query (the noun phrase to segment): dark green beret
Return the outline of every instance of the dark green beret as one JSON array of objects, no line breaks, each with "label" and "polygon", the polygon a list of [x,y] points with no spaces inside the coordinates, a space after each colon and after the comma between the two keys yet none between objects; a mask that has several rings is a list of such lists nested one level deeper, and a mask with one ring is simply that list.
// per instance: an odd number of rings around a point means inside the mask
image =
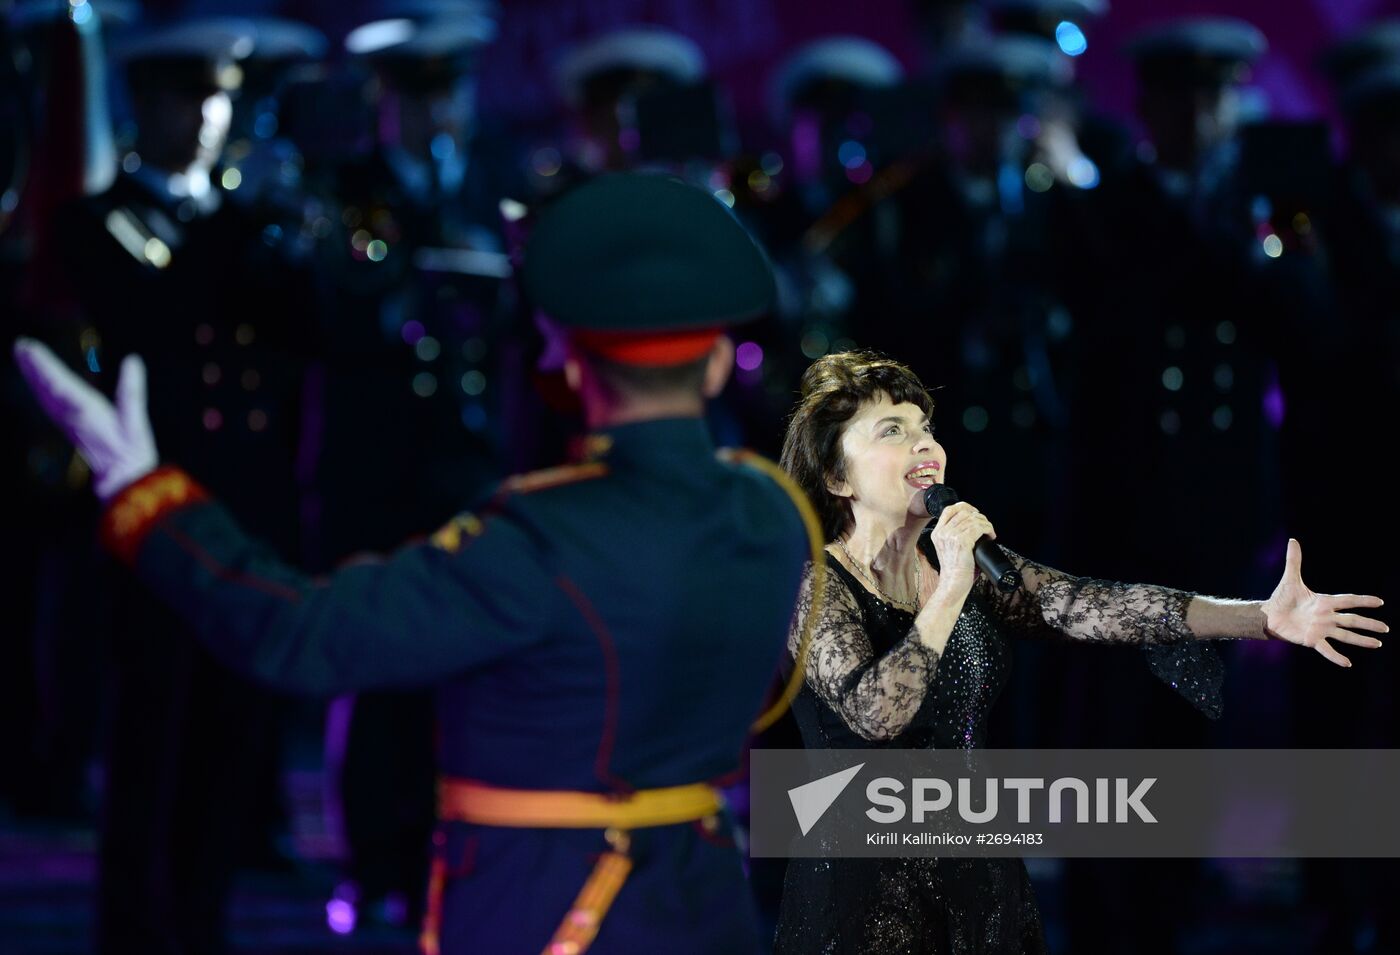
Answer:
[{"label": "dark green beret", "polygon": [[726,326],[758,317],[772,307],[775,295],[774,275],[766,255],[724,205],[709,192],[661,174],[615,173],[599,176],[556,199],[541,211],[525,250],[524,287],[532,302],[560,325],[571,329],[604,332],[663,332]]}]

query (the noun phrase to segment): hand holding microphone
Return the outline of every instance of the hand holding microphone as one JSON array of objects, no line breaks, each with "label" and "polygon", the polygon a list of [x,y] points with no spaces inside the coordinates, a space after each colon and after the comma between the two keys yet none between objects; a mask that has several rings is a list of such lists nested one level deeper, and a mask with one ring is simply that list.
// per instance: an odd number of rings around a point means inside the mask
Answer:
[{"label": "hand holding microphone", "polygon": [[1022,578],[1000,547],[994,543],[995,532],[987,518],[970,505],[960,502],[956,492],[945,484],[928,487],[923,494],[924,505],[929,515],[936,522],[932,529],[931,540],[937,552],[941,573],[956,573],[958,568],[968,565],[966,554],[970,549],[973,562],[1003,591],[1011,591],[1022,585]]}]

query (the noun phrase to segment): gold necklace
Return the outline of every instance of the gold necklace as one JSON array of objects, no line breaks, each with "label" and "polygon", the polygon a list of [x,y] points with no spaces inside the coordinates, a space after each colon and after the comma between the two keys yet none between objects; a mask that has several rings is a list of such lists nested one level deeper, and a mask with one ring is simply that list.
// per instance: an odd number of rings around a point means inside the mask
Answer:
[{"label": "gold necklace", "polygon": [[917,614],[918,610],[918,595],[921,591],[921,572],[917,551],[915,555],[915,600],[900,600],[888,595],[872,577],[868,575],[859,563],[855,561],[846,546],[843,539],[838,538],[836,543],[850,565],[855,571],[873,590],[881,599],[890,604]]}]

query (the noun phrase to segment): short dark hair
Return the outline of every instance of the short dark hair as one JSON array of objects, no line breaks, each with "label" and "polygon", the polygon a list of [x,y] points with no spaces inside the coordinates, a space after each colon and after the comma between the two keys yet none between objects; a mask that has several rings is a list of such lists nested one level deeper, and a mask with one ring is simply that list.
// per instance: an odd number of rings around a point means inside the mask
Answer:
[{"label": "short dark hair", "polygon": [[818,514],[827,540],[833,540],[846,530],[851,518],[848,502],[828,491],[828,483],[845,481],[845,463],[841,448],[841,438],[845,424],[867,403],[885,395],[896,403],[911,402],[932,417],[934,401],[912,369],[872,351],[850,351],[826,355],[812,364],[801,377],[801,399],[790,418],[780,458],[782,467],[808,495]]},{"label": "short dark hair", "polygon": [[702,391],[709,355],[681,364],[658,366],[627,364],[606,359],[581,348],[578,354],[593,372],[610,398],[628,400],[652,398],[680,393],[699,396]]}]

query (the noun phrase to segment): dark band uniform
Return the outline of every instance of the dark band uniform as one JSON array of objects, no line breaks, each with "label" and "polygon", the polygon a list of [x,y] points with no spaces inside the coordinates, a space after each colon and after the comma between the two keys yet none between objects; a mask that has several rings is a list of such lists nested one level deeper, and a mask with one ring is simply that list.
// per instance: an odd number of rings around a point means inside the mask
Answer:
[{"label": "dark band uniform", "polygon": [[[177,173],[220,138],[200,143],[197,123],[172,120],[143,127],[109,189],[61,209],[51,222],[66,282],[91,329],[81,336],[90,373],[115,372],[124,354],[141,354],[150,372],[149,414],[163,454],[209,486],[253,533],[288,557],[299,550],[297,460],[301,437],[301,395],[312,343],[309,309],[313,285],[263,208],[238,201],[220,186],[178,188]],[[93,950],[102,955],[148,952],[163,955],[221,955],[227,948],[227,914],[236,867],[242,859],[269,858],[271,834],[281,822],[278,759],[286,702],[221,666],[189,636],[188,628],[125,573],[109,575],[105,566],[98,586],[110,587],[111,661]],[[262,35],[249,20],[200,18],[155,25],[127,37],[115,52],[141,123],[157,110],[196,119],[211,96],[237,96],[243,68],[265,63]]]},{"label": "dark band uniform", "polygon": [[[783,645],[805,552],[803,524],[788,493],[742,455],[717,455],[700,418],[632,422],[594,435],[590,461],[508,480],[486,508],[450,521],[430,539],[375,564],[347,567],[326,580],[310,581],[250,538],[184,472],[163,468],[119,494],[105,512],[105,539],[157,592],[197,625],[202,638],[225,662],[277,686],[312,694],[437,682],[440,723],[441,821],[437,836],[438,937],[424,943],[445,953],[599,952],[750,952],[760,948],[749,894],[724,814],[707,782],[733,774]],[[660,177],[620,175],[596,179],[548,207],[527,250],[527,285],[537,303],[613,359],[662,363],[695,355],[706,333],[767,308],[773,288],[766,260],[725,210],[706,193]]]}]

